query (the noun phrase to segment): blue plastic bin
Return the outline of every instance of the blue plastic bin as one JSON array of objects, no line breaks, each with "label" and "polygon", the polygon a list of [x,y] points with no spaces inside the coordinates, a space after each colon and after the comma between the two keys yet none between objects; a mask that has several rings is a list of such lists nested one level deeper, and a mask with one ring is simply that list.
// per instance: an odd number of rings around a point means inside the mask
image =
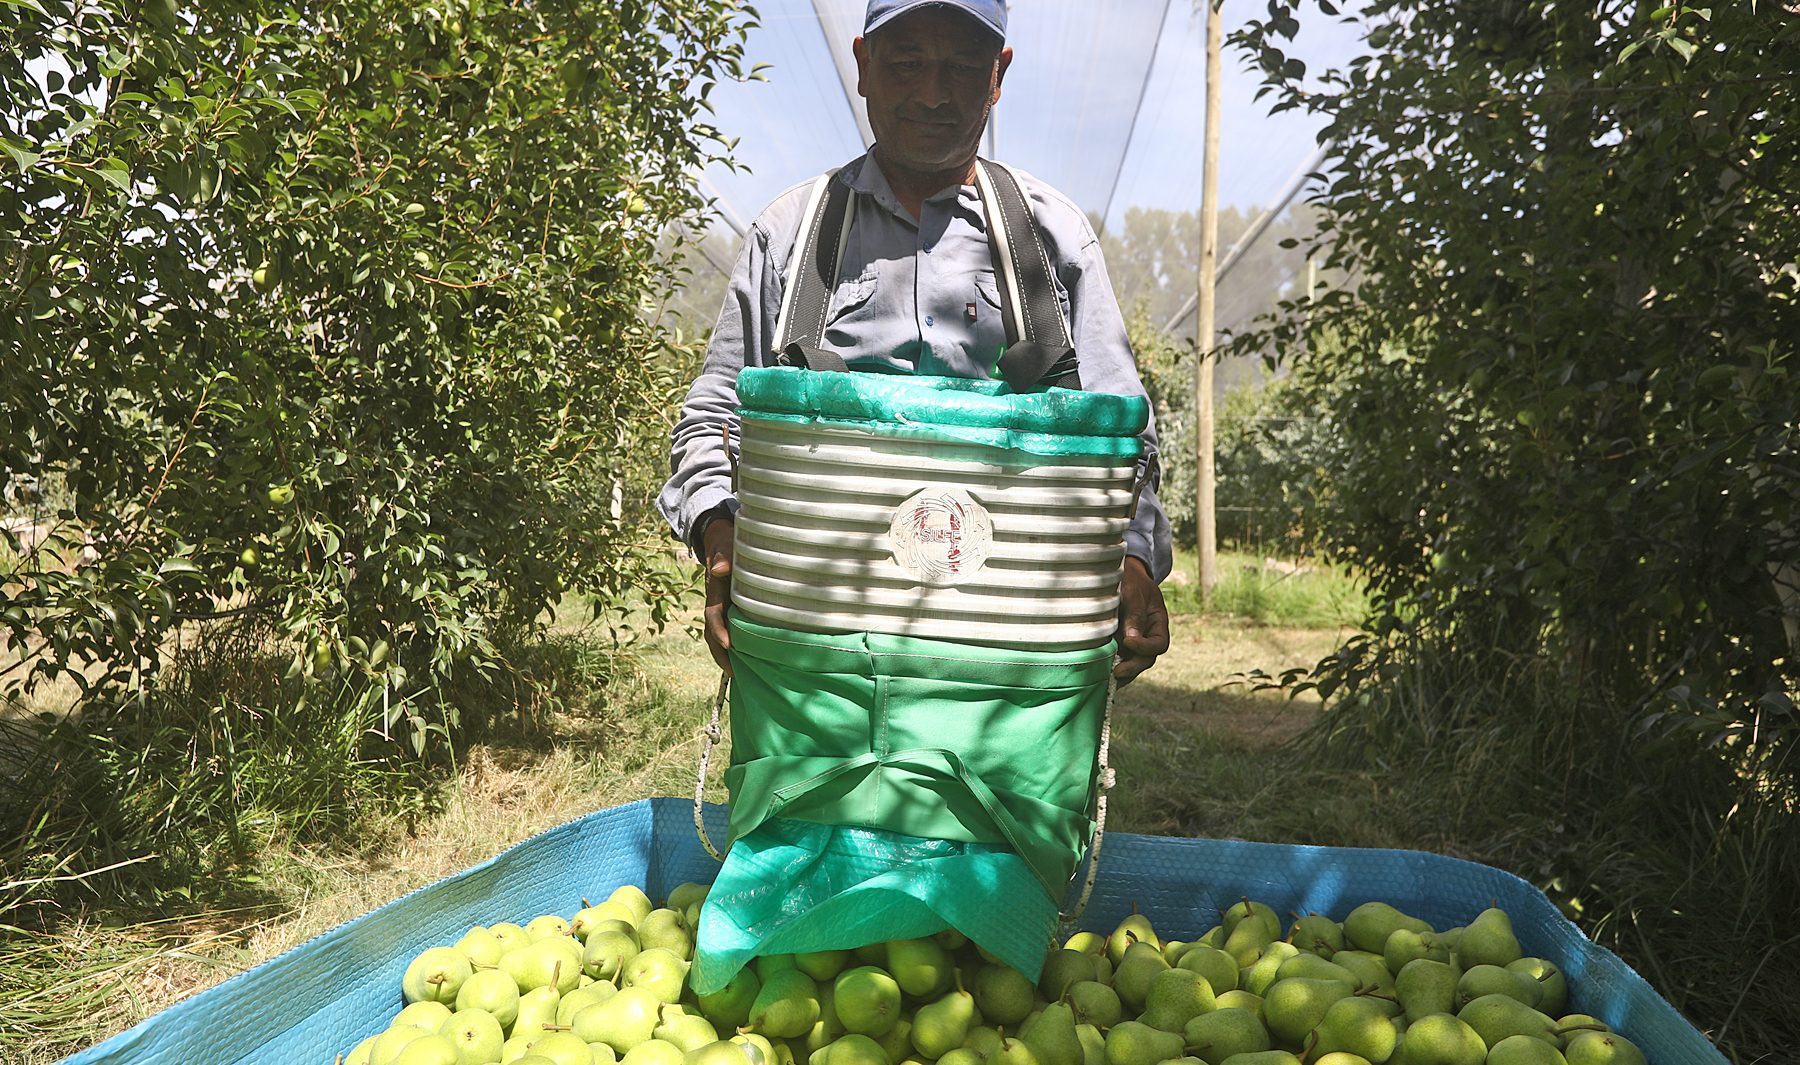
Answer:
[{"label": "blue plastic bin", "polygon": [[[542,833],[479,865],[407,895],[147,1019],[134,1028],[64,1060],[69,1065],[330,1065],[366,1036],[382,1029],[403,1004],[399,989],[403,968],[423,948],[454,942],[470,925],[523,920],[545,912],[573,914],[582,896],[598,899],[623,883],[637,883],[658,899],[682,881],[710,882],[718,868],[696,841],[689,801],[654,799],[606,809]],[[1188,939],[1216,922],[1219,911],[1245,895],[1284,912],[1319,912],[1340,919],[1358,903],[1380,898],[1441,928],[1462,924],[1494,901],[1507,910],[1526,953],[1551,959],[1568,973],[1571,1011],[1596,1015],[1641,1046],[1653,1065],[1725,1065],[1724,1055],[1618,957],[1587,940],[1539,891],[1515,876],[1490,867],[1422,852],[1294,846],[1110,833],[1084,927],[1109,931],[1136,904],[1165,935]],[[717,839],[724,836],[725,808],[710,807],[709,827]]]}]

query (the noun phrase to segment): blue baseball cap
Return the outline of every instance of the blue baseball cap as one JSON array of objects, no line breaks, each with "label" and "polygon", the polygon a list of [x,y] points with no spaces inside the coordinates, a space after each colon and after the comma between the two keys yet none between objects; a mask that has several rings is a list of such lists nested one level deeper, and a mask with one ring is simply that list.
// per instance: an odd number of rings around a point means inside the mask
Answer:
[{"label": "blue baseball cap", "polygon": [[936,6],[956,9],[975,19],[1001,41],[1005,41],[1007,16],[1005,0],[869,0],[863,33],[866,36],[899,16],[916,9],[928,6]]}]

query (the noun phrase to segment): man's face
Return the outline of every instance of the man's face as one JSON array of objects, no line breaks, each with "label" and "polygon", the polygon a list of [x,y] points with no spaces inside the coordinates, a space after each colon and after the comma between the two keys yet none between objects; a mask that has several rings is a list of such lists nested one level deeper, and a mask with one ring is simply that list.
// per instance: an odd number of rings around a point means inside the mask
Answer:
[{"label": "man's face", "polygon": [[926,7],[911,12],[882,27],[869,39],[859,38],[853,43],[859,71],[859,91],[866,101],[870,123],[885,160],[917,172],[932,173],[964,166],[975,156],[990,107],[999,99],[1001,82],[1012,54],[967,15],[943,8]]}]

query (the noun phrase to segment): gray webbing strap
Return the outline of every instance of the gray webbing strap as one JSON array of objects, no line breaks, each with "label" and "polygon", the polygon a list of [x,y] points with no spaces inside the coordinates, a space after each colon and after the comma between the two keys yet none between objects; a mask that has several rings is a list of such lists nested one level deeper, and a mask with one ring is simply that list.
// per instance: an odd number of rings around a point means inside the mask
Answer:
[{"label": "gray webbing strap", "polygon": [[823,342],[831,298],[835,289],[853,213],[854,191],[833,172],[819,179],[812,191],[788,269],[786,289],[773,346],[780,363],[813,369],[845,369],[841,358],[825,350]]},{"label": "gray webbing strap", "polygon": [[[1008,346],[995,366],[996,373],[1019,391],[1052,385],[1079,390],[1078,362],[1056,292],[1049,258],[1039,229],[1016,176],[1003,164],[977,159],[976,183],[988,220],[989,242],[999,290]],[[825,347],[824,334],[855,207],[855,192],[833,172],[815,181],[799,230],[773,344],[778,363],[810,369],[838,371],[847,369],[842,357]]]}]

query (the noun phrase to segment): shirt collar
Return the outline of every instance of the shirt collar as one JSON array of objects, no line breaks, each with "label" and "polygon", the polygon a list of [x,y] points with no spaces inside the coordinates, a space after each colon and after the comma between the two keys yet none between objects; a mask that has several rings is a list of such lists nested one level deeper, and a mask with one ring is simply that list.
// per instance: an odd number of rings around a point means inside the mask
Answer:
[{"label": "shirt collar", "polygon": [[[868,195],[892,214],[911,223],[912,219],[900,204],[887,179],[871,153],[866,153],[841,168],[846,182],[854,191]],[[953,199],[978,228],[984,229],[986,220],[980,201],[979,193],[973,184],[948,187],[926,198],[926,203],[938,203]]]}]

